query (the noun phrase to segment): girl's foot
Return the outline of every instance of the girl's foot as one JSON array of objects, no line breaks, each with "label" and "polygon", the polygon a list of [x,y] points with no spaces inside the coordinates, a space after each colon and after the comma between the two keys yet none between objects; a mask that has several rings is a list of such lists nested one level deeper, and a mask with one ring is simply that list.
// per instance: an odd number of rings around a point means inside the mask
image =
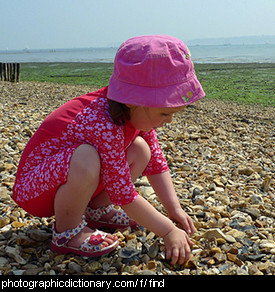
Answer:
[{"label": "girl's foot", "polygon": [[119,243],[116,236],[97,230],[92,230],[86,226],[87,224],[84,218],[82,221],[76,228],[70,229],[60,233],[57,232],[54,225],[51,247],[53,251],[61,253],[72,253],[84,256],[91,257],[95,257],[103,255],[108,253],[112,251],[116,248]]},{"label": "girl's foot", "polygon": [[93,209],[89,207],[87,207],[86,212],[86,219],[89,227],[92,228],[107,227],[115,229],[125,228],[129,227],[129,226],[133,228],[137,226],[137,223],[131,219],[130,218],[122,209],[116,209],[113,204],[108,206],[102,207],[101,207],[97,209]]}]

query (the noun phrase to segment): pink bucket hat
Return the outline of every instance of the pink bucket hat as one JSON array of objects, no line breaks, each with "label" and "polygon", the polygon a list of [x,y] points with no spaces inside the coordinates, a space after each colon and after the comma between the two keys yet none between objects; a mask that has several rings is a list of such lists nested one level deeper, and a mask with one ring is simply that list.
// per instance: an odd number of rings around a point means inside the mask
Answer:
[{"label": "pink bucket hat", "polygon": [[124,42],[119,48],[116,55],[114,63],[114,70],[110,79],[107,96],[110,99],[121,103],[149,107],[176,107],[188,105],[204,97],[205,94],[196,76],[190,52],[185,44],[180,40],[170,36],[162,35],[149,35],[132,38]]}]

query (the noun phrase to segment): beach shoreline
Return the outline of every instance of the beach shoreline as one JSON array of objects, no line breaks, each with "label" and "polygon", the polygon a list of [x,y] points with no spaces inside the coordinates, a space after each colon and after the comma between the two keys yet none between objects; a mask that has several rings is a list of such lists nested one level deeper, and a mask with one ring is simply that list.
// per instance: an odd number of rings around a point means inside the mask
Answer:
[{"label": "beach shoreline", "polygon": [[[193,63],[233,63],[238,62],[242,63],[257,62],[275,62],[274,50],[275,46],[274,42],[268,43],[249,43],[241,43],[237,44],[235,43],[225,42],[222,44],[202,44],[185,42],[191,51]],[[84,48],[36,49],[25,48],[24,50],[16,50],[12,51],[6,50],[0,50],[0,59],[5,62],[10,62],[11,60],[22,63],[31,62],[103,62],[112,63],[119,46],[117,43],[117,46],[97,48]]]}]

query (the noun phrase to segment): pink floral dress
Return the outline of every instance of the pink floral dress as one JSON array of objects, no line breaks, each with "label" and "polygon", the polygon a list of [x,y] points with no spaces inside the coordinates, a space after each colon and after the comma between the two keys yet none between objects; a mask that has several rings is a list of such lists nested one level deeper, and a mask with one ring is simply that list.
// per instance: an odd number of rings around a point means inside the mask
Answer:
[{"label": "pink floral dress", "polygon": [[66,183],[72,155],[76,148],[83,144],[90,144],[98,151],[101,162],[101,181],[94,195],[98,194],[105,188],[113,204],[120,205],[131,203],[137,196],[134,185],[131,179],[130,170],[126,158],[126,149],[138,135],[144,138],[151,150],[151,159],[143,175],[151,175],[163,172],[169,169],[158,143],[155,130],[145,132],[135,129],[129,122],[122,126],[114,124],[109,113],[109,106],[107,98],[107,86],[97,91],[72,99],[50,114],[44,121],[29,141],[22,155],[18,168],[15,184],[13,188],[13,199],[23,208],[31,214],[42,217],[54,215],[54,197],[59,186]]}]

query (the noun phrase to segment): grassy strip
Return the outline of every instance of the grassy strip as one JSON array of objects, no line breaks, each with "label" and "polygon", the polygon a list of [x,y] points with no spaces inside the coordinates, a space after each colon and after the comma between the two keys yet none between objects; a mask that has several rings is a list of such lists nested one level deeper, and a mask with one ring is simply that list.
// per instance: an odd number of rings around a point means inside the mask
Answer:
[{"label": "grassy strip", "polygon": [[107,63],[65,63],[21,63],[21,81],[33,81],[44,82],[63,83],[72,84],[89,85],[100,88],[108,85],[109,79],[112,73],[113,69],[113,64]]},{"label": "grassy strip", "polygon": [[[195,64],[196,73],[205,91],[208,98],[217,98],[223,100],[228,100],[243,103],[268,105],[275,106],[275,63],[228,63],[224,64],[220,63],[218,64]],[[21,63],[21,81],[28,81],[51,82],[58,83],[81,84],[88,85],[99,88],[108,85],[109,79],[113,69],[113,64],[107,63]]]},{"label": "grassy strip", "polygon": [[207,97],[212,98],[217,98],[223,100],[229,100],[242,103],[257,104],[270,105],[275,106],[275,64],[272,63],[268,64],[251,63],[247,64],[199,64],[195,65],[197,75],[206,93]]}]

